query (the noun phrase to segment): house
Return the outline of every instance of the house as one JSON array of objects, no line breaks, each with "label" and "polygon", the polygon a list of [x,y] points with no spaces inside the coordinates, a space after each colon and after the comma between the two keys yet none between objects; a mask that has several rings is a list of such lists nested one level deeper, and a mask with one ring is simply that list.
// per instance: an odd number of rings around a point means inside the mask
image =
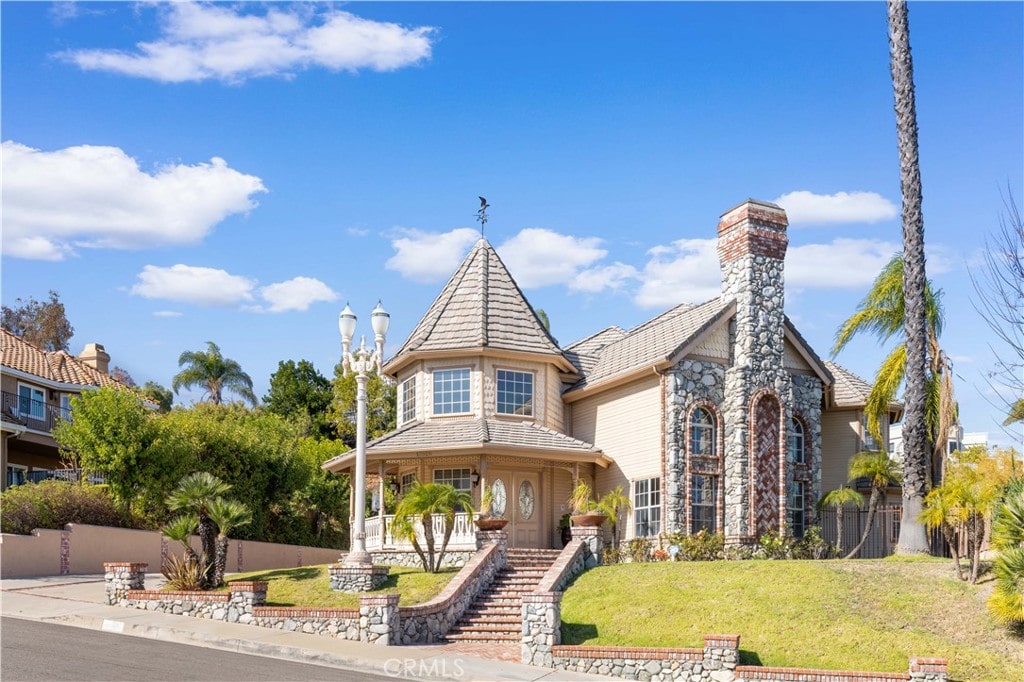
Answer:
[{"label": "house", "polygon": [[86,389],[112,385],[125,386],[109,375],[109,356],[101,344],[89,343],[77,358],[63,351],[45,352],[5,329],[0,329],[0,390],[2,394],[0,426],[0,459],[6,475],[2,483],[3,490],[10,485],[53,477],[62,466],[60,454],[51,432],[58,420],[69,418],[71,398]]},{"label": "house", "polygon": [[[566,500],[576,479],[586,479],[599,494],[621,485],[634,504],[624,524],[625,537],[652,537],[664,532],[722,531],[728,543],[749,543],[769,531],[801,536],[822,493],[823,456],[847,458],[852,454],[825,442],[824,415],[849,409],[836,403],[834,374],[807,343],[784,313],[784,259],[788,242],[786,212],[773,204],[749,200],[724,213],[718,226],[718,252],[722,275],[722,295],[699,304],[680,304],[630,330],[610,326],[563,348],[550,336],[492,246],[481,237],[383,371],[397,383],[397,429],[366,445],[367,469],[381,489],[388,483],[401,493],[417,480],[449,483],[478,499],[485,485],[494,491],[495,509],[508,519],[509,544],[518,547],[558,547],[559,521],[568,510]],[[383,509],[366,523],[369,548],[393,546]],[[354,451],[328,461],[323,468],[338,472],[354,469]],[[453,542],[472,533],[467,515],[460,515]]]}]

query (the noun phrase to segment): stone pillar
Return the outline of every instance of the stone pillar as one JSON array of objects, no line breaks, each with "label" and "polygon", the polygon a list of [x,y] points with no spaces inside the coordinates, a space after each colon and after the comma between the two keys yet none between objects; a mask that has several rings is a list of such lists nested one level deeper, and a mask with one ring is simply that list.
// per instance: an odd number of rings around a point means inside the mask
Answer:
[{"label": "stone pillar", "polygon": [[561,624],[560,605],[563,592],[532,592],[522,596],[522,624],[521,661],[525,664],[547,667],[553,667],[552,647],[560,644],[560,628]]},{"label": "stone pillar", "polygon": [[332,590],[349,593],[368,592],[380,588],[387,580],[390,570],[388,566],[348,564],[337,564],[328,566],[330,585]]},{"label": "stone pillar", "polygon": [[478,530],[476,534],[476,545],[478,551],[489,545],[498,545],[498,552],[495,561],[496,570],[503,568],[507,565],[508,534],[506,530],[488,531]]},{"label": "stone pillar", "polygon": [[735,670],[739,657],[739,635],[704,635],[704,654],[703,667],[707,670]]},{"label": "stone pillar", "polygon": [[148,564],[135,562],[111,562],[104,563],[106,600],[107,605],[117,605],[127,598],[128,590],[145,590],[145,574]]},{"label": "stone pillar", "polygon": [[948,660],[940,658],[926,658],[916,657],[910,659],[909,673],[912,682],[946,682],[948,679]]},{"label": "stone pillar", "polygon": [[227,584],[231,595],[227,616],[228,622],[250,623],[253,617],[253,607],[266,605],[266,597],[268,585],[267,581],[235,581]]},{"label": "stone pillar", "polygon": [[585,569],[589,569],[602,563],[603,551],[603,527],[574,526],[571,529],[572,539],[582,541],[587,545],[590,554],[586,559]]},{"label": "stone pillar", "polygon": [[400,636],[401,632],[398,605],[400,594],[363,595],[360,599],[359,640],[384,646],[400,644]]}]

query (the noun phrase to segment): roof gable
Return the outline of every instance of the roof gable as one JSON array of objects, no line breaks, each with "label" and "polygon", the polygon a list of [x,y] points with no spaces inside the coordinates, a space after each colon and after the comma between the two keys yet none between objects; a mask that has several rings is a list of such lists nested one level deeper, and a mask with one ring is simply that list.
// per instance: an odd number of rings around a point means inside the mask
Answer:
[{"label": "roof gable", "polygon": [[45,382],[74,385],[83,387],[124,386],[121,382],[98,370],[64,351],[44,351],[6,329],[0,329],[0,363],[3,367],[37,377]]},{"label": "roof gable", "polygon": [[481,237],[398,351],[387,364],[386,371],[395,372],[412,354],[445,352],[478,351],[493,349],[550,356],[559,359],[567,370],[571,367],[557,344],[544,327],[494,249],[485,239]]}]

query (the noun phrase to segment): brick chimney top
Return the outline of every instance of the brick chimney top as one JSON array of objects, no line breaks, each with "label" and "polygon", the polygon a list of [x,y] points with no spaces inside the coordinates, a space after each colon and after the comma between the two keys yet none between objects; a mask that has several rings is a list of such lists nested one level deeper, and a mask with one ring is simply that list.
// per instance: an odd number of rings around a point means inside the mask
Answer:
[{"label": "brick chimney top", "polygon": [[747,255],[762,256],[783,260],[789,240],[786,234],[788,222],[784,209],[772,203],[752,199],[748,199],[723,214],[718,225],[718,253],[723,266]]},{"label": "brick chimney top", "polygon": [[96,343],[88,343],[79,355],[78,359],[96,370],[105,374],[109,374],[109,369],[110,355],[106,353],[103,345]]}]

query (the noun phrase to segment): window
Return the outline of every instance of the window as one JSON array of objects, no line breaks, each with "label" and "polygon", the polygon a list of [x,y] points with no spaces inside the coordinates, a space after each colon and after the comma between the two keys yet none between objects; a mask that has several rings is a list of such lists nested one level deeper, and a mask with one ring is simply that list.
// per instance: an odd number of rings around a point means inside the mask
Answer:
[{"label": "window", "polygon": [[433,473],[433,479],[434,483],[445,484],[451,485],[458,490],[467,491],[471,491],[471,471],[468,467],[463,469],[436,469]]},{"label": "window", "polygon": [[41,389],[29,385],[19,384],[18,389],[19,402],[18,409],[20,415],[26,417],[41,420],[45,419],[45,392]]},{"label": "window", "polygon": [[646,537],[657,536],[660,532],[660,519],[661,515],[660,500],[660,478],[651,478],[634,482],[634,521],[635,525],[634,532],[635,537]]},{"label": "window", "polygon": [[791,524],[793,537],[798,539],[803,537],[805,529],[805,511],[804,482],[800,481],[794,481],[791,488],[791,495],[789,503],[791,518]]},{"label": "window", "polygon": [[412,488],[416,481],[416,472],[409,472],[401,475],[400,484],[400,492],[403,496]]},{"label": "window", "polygon": [[804,428],[802,422],[796,417],[790,419],[790,431],[788,441],[788,448],[790,460],[795,463],[802,464],[806,462]]},{"label": "window", "polygon": [[875,437],[869,432],[867,424],[868,418],[866,414],[862,415],[861,425],[863,444],[863,450],[870,451],[878,451],[880,447]]},{"label": "window", "polygon": [[74,394],[66,393],[60,393],[60,418],[65,419],[70,419],[71,409],[70,401]]},{"label": "window", "polygon": [[433,411],[434,415],[459,414],[470,412],[470,369],[434,370],[433,375]]},{"label": "window", "polygon": [[401,423],[405,423],[416,419],[416,376],[408,379],[401,384],[401,399],[402,403],[401,414]]},{"label": "window", "polygon": [[533,402],[533,373],[498,369],[497,374],[497,413],[502,414],[533,416],[532,406]]},{"label": "window", "polygon": [[702,475],[693,475],[691,482],[691,533],[696,533],[703,529],[713,534],[717,531],[716,520],[717,477]]},{"label": "window", "polygon": [[706,457],[716,457],[715,430],[715,424],[713,414],[706,408],[696,408],[691,415],[691,455]]}]

